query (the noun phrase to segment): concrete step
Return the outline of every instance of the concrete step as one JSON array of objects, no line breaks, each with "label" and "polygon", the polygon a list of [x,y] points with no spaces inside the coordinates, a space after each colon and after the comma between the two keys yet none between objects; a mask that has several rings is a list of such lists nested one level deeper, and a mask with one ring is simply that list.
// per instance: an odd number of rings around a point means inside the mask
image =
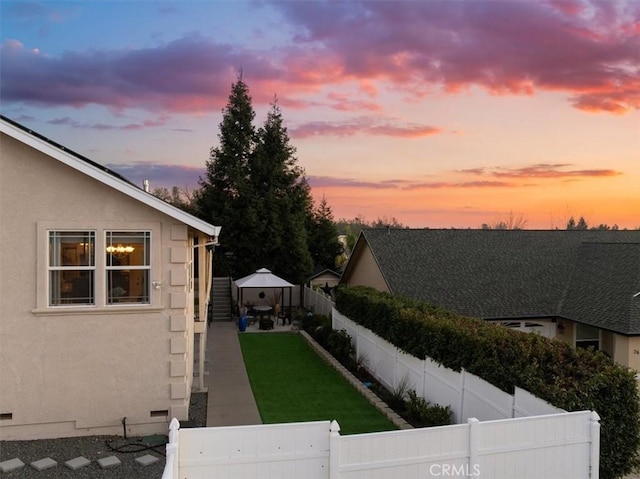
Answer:
[{"label": "concrete step", "polygon": [[214,278],[212,286],[211,307],[212,309],[211,320],[216,322],[229,321],[231,320],[231,287],[229,278]]}]

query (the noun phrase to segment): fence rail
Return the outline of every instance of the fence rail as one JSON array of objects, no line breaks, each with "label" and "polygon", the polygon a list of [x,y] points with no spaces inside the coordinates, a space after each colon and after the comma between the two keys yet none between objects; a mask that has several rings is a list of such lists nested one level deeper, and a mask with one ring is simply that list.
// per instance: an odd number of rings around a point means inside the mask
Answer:
[{"label": "fence rail", "polygon": [[266,479],[356,479],[374,477],[381,479],[420,479],[442,477],[471,477],[491,479],[538,479],[542,477],[570,479],[598,479],[599,451],[599,417],[595,412],[584,411],[484,422],[471,418],[464,424],[449,426],[344,436],[339,435],[339,426],[336,421],[231,427],[180,429],[176,420],[172,421],[163,479],[245,478]]},{"label": "fence rail", "polygon": [[330,317],[335,306],[334,302],[324,294],[314,290],[305,285],[304,288],[304,307],[316,314],[321,314]]},{"label": "fence rail", "polygon": [[344,330],[351,336],[358,356],[364,361],[369,372],[388,388],[393,391],[403,382],[420,396],[432,403],[451,406],[454,423],[462,423],[472,416],[482,421],[560,413],[564,411],[542,400],[522,389],[517,387],[514,395],[508,394],[484,380],[464,370],[458,372],[440,365],[428,358],[421,360],[406,353],[372,332],[352,321],[334,309],[332,315],[332,328],[338,330]]}]

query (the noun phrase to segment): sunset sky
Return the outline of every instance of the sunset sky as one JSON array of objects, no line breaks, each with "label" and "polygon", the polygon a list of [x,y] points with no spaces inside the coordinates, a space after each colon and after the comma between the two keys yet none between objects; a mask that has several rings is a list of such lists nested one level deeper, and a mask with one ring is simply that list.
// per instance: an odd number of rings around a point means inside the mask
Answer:
[{"label": "sunset sky", "polygon": [[315,200],[326,197],[336,219],[393,217],[409,227],[474,227],[503,220],[511,213],[526,219],[526,228],[564,228],[569,216],[584,216],[592,226],[603,223],[629,228],[640,228],[640,1],[359,1],[139,1],[4,2],[0,4],[0,97],[2,114],[126,176],[139,185],[148,178],[153,186],[196,188],[212,146],[217,146],[222,112],[240,68],[251,92],[258,127],[264,122],[269,104],[276,94],[300,165],[306,170]]}]

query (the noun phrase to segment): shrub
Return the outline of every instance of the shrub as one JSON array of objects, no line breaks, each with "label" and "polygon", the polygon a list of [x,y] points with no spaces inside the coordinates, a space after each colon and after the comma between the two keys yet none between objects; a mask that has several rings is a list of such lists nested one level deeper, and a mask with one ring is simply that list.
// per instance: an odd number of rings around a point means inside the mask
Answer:
[{"label": "shrub", "polygon": [[366,371],[368,367],[369,363],[367,355],[363,353],[360,353],[356,358],[354,366],[356,366],[354,368],[356,372]]},{"label": "shrub", "polygon": [[352,361],[352,357],[355,353],[355,349],[352,343],[352,339],[345,330],[332,330],[327,337],[327,349],[329,353],[341,363],[349,367]]},{"label": "shrub", "polygon": [[422,397],[418,396],[415,390],[411,389],[407,393],[408,398],[406,404],[406,411],[411,423],[415,426],[420,427],[428,427],[448,425],[451,424],[451,410],[450,406],[431,405],[427,400]]},{"label": "shrub", "polygon": [[390,396],[387,400],[388,405],[397,412],[404,412],[406,409],[406,402],[407,394],[409,390],[409,380],[407,376],[403,376],[402,378],[394,388],[389,391]]},{"label": "shrub", "polygon": [[341,313],[372,331],[406,352],[421,359],[428,357],[447,367],[459,371],[462,367],[512,395],[516,385],[566,411],[595,410],[601,417],[601,443],[600,478],[607,479],[624,476],[640,465],[640,399],[634,373],[627,368],[616,363],[601,352],[574,348],[564,342],[548,339],[536,334],[524,334],[477,319],[468,318],[426,303],[382,293],[367,287],[340,287],[335,290],[336,307]]},{"label": "shrub", "polygon": [[325,349],[327,348],[327,341],[332,329],[331,319],[324,315],[315,314],[311,315],[306,315],[302,320],[302,328]]}]

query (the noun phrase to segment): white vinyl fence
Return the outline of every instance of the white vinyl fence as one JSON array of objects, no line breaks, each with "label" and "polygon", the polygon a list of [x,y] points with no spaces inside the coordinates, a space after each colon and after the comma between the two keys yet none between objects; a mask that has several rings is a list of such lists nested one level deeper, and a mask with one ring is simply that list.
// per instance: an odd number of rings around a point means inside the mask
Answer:
[{"label": "white vinyl fence", "polygon": [[304,307],[316,314],[321,314],[330,317],[335,304],[331,299],[322,293],[314,290],[304,285]]},{"label": "white vinyl fence", "polygon": [[178,420],[172,420],[163,479],[365,479],[423,479],[449,477],[470,477],[490,479],[529,479],[552,478],[575,479],[599,479],[599,416],[594,412],[584,411],[495,421],[479,422],[474,417],[464,424],[448,426],[345,436],[339,435],[339,426],[335,421],[230,427],[179,429]]},{"label": "white vinyl fence", "polygon": [[451,406],[454,423],[464,423],[470,416],[484,421],[559,413],[564,411],[555,407],[520,388],[516,388],[514,395],[508,394],[484,380],[466,371],[457,372],[436,363],[430,359],[421,360],[404,352],[368,329],[363,327],[352,321],[334,309],[332,313],[332,327],[336,330],[344,330],[351,336],[358,357],[364,358],[367,370],[390,390],[395,390],[403,381],[420,396],[435,404]]}]

